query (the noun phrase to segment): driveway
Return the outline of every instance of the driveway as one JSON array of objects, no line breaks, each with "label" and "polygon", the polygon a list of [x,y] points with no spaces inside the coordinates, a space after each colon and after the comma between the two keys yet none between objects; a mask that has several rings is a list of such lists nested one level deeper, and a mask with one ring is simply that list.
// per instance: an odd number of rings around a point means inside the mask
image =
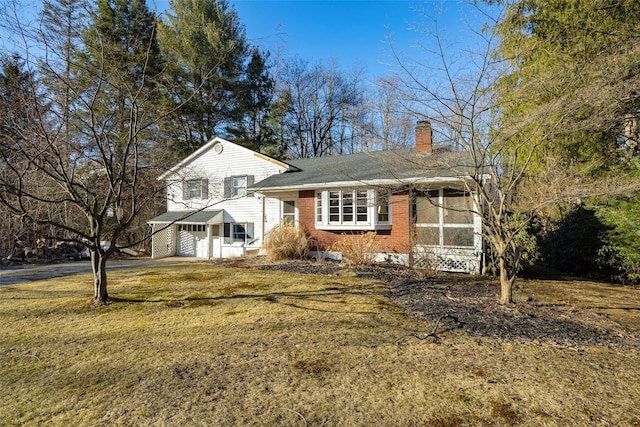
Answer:
[{"label": "driveway", "polygon": [[[0,266],[0,286],[40,280],[44,280],[53,278],[92,273],[91,263],[88,261],[79,261],[75,262],[41,265],[35,264],[29,264],[14,266]],[[107,271],[130,269],[198,261],[203,261],[203,259],[178,257],[172,257],[155,260],[149,258],[139,259],[115,259],[107,262]]]}]

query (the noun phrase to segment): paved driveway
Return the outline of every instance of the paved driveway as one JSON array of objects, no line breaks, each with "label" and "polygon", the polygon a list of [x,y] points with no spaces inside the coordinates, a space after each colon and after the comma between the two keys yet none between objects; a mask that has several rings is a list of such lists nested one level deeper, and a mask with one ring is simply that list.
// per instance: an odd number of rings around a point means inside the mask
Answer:
[{"label": "paved driveway", "polygon": [[[93,272],[89,261],[78,261],[65,263],[40,265],[34,265],[4,266],[0,267],[0,286],[39,280],[43,280],[80,274],[88,274]],[[113,260],[107,261],[107,272],[111,271],[147,267],[158,265],[174,264],[187,262],[202,261],[202,259],[192,258],[171,257],[157,260],[146,259]]]}]

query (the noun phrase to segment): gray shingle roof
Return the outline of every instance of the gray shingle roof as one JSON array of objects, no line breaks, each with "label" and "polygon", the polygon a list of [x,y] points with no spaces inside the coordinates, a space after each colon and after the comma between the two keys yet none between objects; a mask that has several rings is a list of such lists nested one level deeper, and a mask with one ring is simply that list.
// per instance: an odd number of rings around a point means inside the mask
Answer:
[{"label": "gray shingle roof", "polygon": [[166,212],[148,221],[148,223],[170,223],[174,222],[180,224],[217,224],[223,222],[223,210],[214,210],[212,211],[178,211]]},{"label": "gray shingle roof", "polygon": [[365,185],[383,181],[403,183],[414,181],[464,176],[469,173],[471,161],[466,153],[454,152],[442,152],[430,154],[420,154],[408,149],[359,153],[347,155],[294,160],[286,162],[299,170],[271,176],[253,186],[254,190],[270,190],[290,188],[306,188],[334,183],[361,183]]}]

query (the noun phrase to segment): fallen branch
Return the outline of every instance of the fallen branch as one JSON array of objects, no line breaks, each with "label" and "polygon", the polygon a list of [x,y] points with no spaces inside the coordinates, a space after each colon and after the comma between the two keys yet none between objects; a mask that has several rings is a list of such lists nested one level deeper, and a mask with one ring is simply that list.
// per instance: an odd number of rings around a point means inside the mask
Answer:
[{"label": "fallen branch", "polygon": [[411,335],[421,340],[425,340],[430,337],[434,337],[434,342],[438,343],[441,341],[440,340],[437,334],[437,331],[440,324],[444,319],[449,318],[453,319],[454,321],[458,323],[459,322],[458,318],[447,313],[437,319],[436,323],[432,332],[427,334],[423,337],[418,336],[417,334],[413,333]]}]

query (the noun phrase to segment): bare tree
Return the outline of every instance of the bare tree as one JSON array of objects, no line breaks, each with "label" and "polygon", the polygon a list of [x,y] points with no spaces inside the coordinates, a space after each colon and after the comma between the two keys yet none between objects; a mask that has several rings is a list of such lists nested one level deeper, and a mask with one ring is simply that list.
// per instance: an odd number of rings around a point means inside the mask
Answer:
[{"label": "bare tree", "polygon": [[[122,59],[127,55],[113,55],[115,47],[97,31],[91,41],[91,61],[82,58],[83,52],[77,51],[71,55],[58,51],[61,45],[51,42],[52,34],[46,34],[25,24],[15,12],[18,8],[15,2],[12,7],[4,9],[3,23],[22,39],[26,69],[33,75],[47,75],[40,85],[34,77],[24,102],[33,111],[20,122],[14,121],[3,127],[0,137],[0,202],[16,217],[36,228],[41,235],[86,246],[90,250],[94,277],[94,301],[101,304],[108,301],[106,263],[124,234],[138,223],[148,206],[154,206],[164,195],[164,186],[155,179],[161,170],[156,166],[164,163],[164,153],[154,141],[160,113],[150,106],[158,86],[154,75],[148,73],[155,28],[151,26],[147,44],[137,44],[136,51],[142,59],[131,65]],[[50,58],[66,58],[61,71]],[[75,21],[76,28],[83,28],[93,21]],[[119,99],[118,105],[109,104],[115,93]],[[86,16],[92,16],[93,10],[88,10]]]},{"label": "bare tree", "polygon": [[[482,30],[473,30],[474,26],[468,24],[465,38],[475,43],[465,43],[467,49],[461,52],[448,41],[456,38],[454,34],[445,34],[432,12],[424,9],[418,10],[428,25],[416,28],[426,37],[419,60],[405,57],[391,47],[401,71],[397,80],[389,82],[401,95],[406,108],[416,117],[430,121],[440,142],[466,154],[463,161],[445,165],[462,177],[467,190],[477,195],[476,210],[482,218],[484,238],[488,242],[498,267],[501,286],[500,304],[513,303],[513,286],[522,261],[522,238],[535,213],[555,204],[594,195],[610,195],[622,193],[638,187],[637,183],[610,176],[588,180],[577,171],[553,168],[557,163],[549,153],[542,150],[547,138],[537,133],[543,131],[550,135],[558,132],[562,122],[564,104],[561,97],[518,121],[509,122],[502,112],[519,107],[514,104],[501,102],[506,98],[497,96],[496,86],[501,77],[513,71],[507,67],[517,66],[517,61],[503,61],[497,49],[500,41],[494,30],[508,11],[509,1],[495,5],[477,5],[473,12],[488,21]],[[546,155],[547,174],[537,174],[540,155]]]},{"label": "bare tree", "polygon": [[312,65],[299,59],[294,59],[287,63],[286,68],[281,74],[280,96],[287,101],[287,110],[284,121],[283,135],[288,141],[290,156],[300,158],[317,157],[348,152],[355,143],[351,142],[357,137],[358,124],[354,122],[358,117],[358,110],[363,101],[360,95],[360,72],[350,76],[338,70],[334,62],[328,66],[320,64]]}]

